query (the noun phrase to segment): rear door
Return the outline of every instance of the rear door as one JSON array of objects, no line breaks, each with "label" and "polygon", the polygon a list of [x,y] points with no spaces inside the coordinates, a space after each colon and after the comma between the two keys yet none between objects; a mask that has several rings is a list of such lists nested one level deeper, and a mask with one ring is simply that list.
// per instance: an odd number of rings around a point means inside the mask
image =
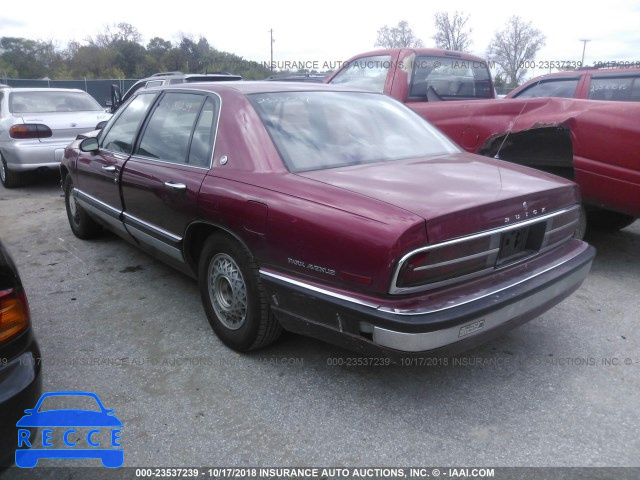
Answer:
[{"label": "rear door", "polygon": [[80,154],[77,161],[77,171],[78,177],[75,185],[78,198],[84,205],[103,220],[123,233],[124,229],[121,219],[123,207],[120,195],[119,180],[121,170],[133,151],[137,136],[140,128],[158,94],[158,93],[141,94],[119,111],[113,123],[99,137],[99,149],[95,152],[85,152]]},{"label": "rear door", "polygon": [[160,98],[144,128],[134,153],[126,164],[122,176],[122,193],[124,204],[124,221],[129,232],[139,241],[163,256],[182,262],[182,241],[187,225],[197,217],[197,200],[201,184],[211,165],[213,146],[220,103],[218,97],[197,92],[168,91]]}]

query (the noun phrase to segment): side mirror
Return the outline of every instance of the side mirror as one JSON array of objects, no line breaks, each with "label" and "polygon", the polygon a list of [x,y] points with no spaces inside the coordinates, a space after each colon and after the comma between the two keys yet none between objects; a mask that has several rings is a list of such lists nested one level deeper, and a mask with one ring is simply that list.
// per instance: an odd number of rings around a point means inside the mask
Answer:
[{"label": "side mirror", "polygon": [[111,91],[110,89],[111,97],[110,103],[111,113],[115,112],[120,105],[122,101],[122,95],[120,89],[117,85],[111,85]]},{"label": "side mirror", "polygon": [[103,120],[96,125],[95,130],[101,130],[107,123],[107,121],[105,120]]},{"label": "side mirror", "polygon": [[94,137],[84,139],[80,144],[79,147],[81,151],[86,152],[94,152],[98,150],[99,150],[99,145],[98,140]]}]

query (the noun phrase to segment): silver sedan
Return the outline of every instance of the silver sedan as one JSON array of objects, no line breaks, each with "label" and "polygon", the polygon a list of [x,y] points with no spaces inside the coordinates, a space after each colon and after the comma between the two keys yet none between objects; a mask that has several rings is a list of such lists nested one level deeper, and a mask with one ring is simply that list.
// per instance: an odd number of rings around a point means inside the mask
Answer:
[{"label": "silver sedan", "polygon": [[89,94],[81,90],[50,88],[15,88],[4,86],[0,88],[0,180],[5,188],[16,187],[23,183],[25,172],[42,169],[58,169],[65,148],[79,134],[96,129],[99,123],[108,120],[110,116]]}]

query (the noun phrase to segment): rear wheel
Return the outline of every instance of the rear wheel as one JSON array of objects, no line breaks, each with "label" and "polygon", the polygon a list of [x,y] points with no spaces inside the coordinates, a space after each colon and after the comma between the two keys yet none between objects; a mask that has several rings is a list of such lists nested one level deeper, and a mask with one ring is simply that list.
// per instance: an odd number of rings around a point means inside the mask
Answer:
[{"label": "rear wheel", "polygon": [[588,213],[588,222],[589,228],[593,228],[595,230],[607,232],[614,232],[622,229],[632,224],[636,219],[636,217],[617,212],[606,210],[595,210]]},{"label": "rear wheel", "polygon": [[258,268],[255,260],[247,249],[226,235],[217,234],[210,237],[205,243],[200,257],[199,270],[199,284],[202,301],[211,327],[224,344],[237,351],[249,351],[263,347],[275,341],[283,330],[270,311],[265,291],[258,275]]},{"label": "rear wheel", "polygon": [[5,188],[14,188],[20,186],[22,182],[22,175],[16,172],[9,170],[5,161],[0,154],[0,181]]},{"label": "rear wheel", "polygon": [[88,239],[93,238],[101,232],[101,226],[92,219],[81,206],[73,194],[74,185],[71,178],[68,174],[65,180],[65,203],[68,220],[72,231],[74,235],[81,239]]}]

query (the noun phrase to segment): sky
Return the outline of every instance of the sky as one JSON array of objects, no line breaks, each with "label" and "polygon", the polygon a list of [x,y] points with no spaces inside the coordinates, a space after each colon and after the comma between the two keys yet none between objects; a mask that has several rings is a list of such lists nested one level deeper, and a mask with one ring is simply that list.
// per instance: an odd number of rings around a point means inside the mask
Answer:
[{"label": "sky", "polygon": [[77,0],[32,0],[28,9],[17,8],[3,9],[0,15],[0,37],[7,36],[54,42],[61,50],[72,40],[82,43],[89,37],[94,37],[104,31],[106,27],[122,22],[135,26],[142,35],[144,45],[155,36],[176,43],[184,35],[196,40],[202,36],[216,49],[234,53],[248,60],[266,62],[270,60],[270,29],[273,29],[274,61],[341,62],[356,54],[374,49],[378,29],[386,25],[392,27],[402,20],[407,20],[414,33],[428,48],[433,46],[434,25],[433,16],[436,11],[460,11],[468,14],[472,40],[471,53],[485,58],[487,48],[495,32],[503,29],[510,16],[517,15],[530,22],[546,36],[546,45],[537,55],[536,61],[580,61],[583,49],[582,39],[590,39],[586,46],[585,64],[612,61],[640,62],[640,0],[611,0],[597,2],[546,0],[509,2],[505,1],[451,0],[438,6],[437,2],[398,0],[383,3],[336,0],[324,0],[320,2],[243,0],[222,2],[193,0],[186,2],[167,1],[151,4],[141,1],[110,0],[105,3],[86,4],[79,9]]}]

